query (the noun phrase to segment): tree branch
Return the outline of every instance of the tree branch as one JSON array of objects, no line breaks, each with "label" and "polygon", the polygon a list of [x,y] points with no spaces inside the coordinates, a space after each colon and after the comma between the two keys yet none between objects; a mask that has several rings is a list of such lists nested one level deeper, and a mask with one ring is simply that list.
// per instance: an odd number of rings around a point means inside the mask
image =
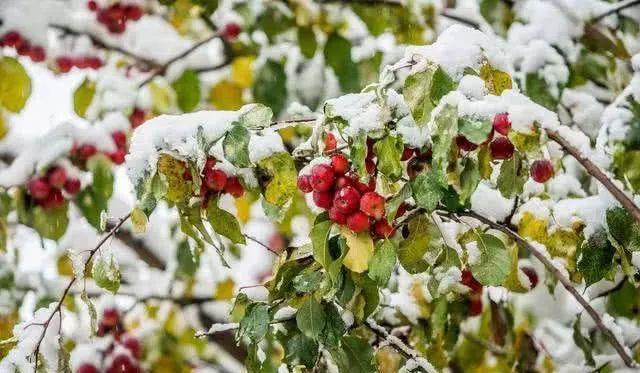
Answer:
[{"label": "tree branch", "polygon": [[605,187],[622,206],[640,223],[640,208],[635,205],[634,201],[630,198],[620,189],[612,181],[598,166],[580,152],[577,148],[572,145],[556,131],[547,129],[546,132],[550,139],[551,139],[560,145],[565,151],[571,155],[586,169],[588,173],[602,183]]},{"label": "tree branch", "polygon": [[569,279],[539,250],[514,231],[503,225],[494,222],[487,218],[472,211],[458,212],[454,213],[443,211],[438,211],[438,213],[456,221],[458,216],[465,216],[473,218],[487,225],[492,228],[503,232],[521,246],[527,248],[564,287],[578,302],[591,317],[598,328],[622,359],[627,367],[635,369],[638,365],[627,352],[624,347],[609,328],[605,325],[601,317],[590,304],[573,285]]},{"label": "tree branch", "polygon": [[138,255],[139,258],[151,267],[163,271],[166,269],[166,265],[163,260],[154,253],[151,249],[147,247],[143,241],[133,236],[133,234],[126,230],[124,230],[119,233],[117,239],[127,246]]},{"label": "tree branch", "polygon": [[613,14],[617,14],[623,10],[635,6],[640,5],[640,0],[629,0],[625,2],[623,1],[618,3],[614,5],[608,10],[594,17],[593,17],[591,21],[596,23],[600,21],[606,17]]}]

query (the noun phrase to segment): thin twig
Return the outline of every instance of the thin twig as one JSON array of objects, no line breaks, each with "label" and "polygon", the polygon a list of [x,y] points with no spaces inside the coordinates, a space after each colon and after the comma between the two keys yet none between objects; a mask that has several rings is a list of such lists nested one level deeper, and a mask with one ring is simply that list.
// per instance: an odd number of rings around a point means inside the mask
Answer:
[{"label": "thin twig", "polygon": [[626,2],[620,2],[614,5],[608,10],[592,18],[591,22],[596,22],[596,23],[600,21],[606,17],[613,14],[617,14],[623,10],[635,6],[640,5],[640,0],[630,0]]},{"label": "thin twig", "polygon": [[[214,323],[208,330],[204,330],[196,332],[195,337],[200,338],[206,336],[213,335],[217,333],[226,331],[239,329],[240,325],[239,323]],[[295,320],[296,316],[295,314],[290,316],[269,321],[268,325],[273,325]]]},{"label": "thin twig", "polygon": [[278,130],[303,124],[311,124],[315,123],[316,119],[314,118],[310,118],[306,119],[294,119],[277,121],[270,124],[270,128],[274,130]]},{"label": "thin twig", "polygon": [[443,211],[439,211],[441,215],[457,220],[457,216],[466,216],[476,219],[492,228],[503,232],[521,246],[527,248],[546,268],[582,306],[594,321],[597,327],[629,368],[636,368],[637,364],[627,352],[624,347],[609,328],[605,325],[602,319],[598,313],[573,285],[569,279],[539,250],[515,232],[504,225],[494,222],[487,218],[472,211],[458,212],[454,213]]},{"label": "thin twig", "polygon": [[[34,371],[35,373],[37,371],[40,346],[44,338],[50,322],[57,313],[61,315],[61,311],[62,305],[72,286],[76,282],[77,278],[74,274],[67,286],[64,290],[53,311],[47,319],[42,325],[43,329],[35,348],[34,353],[35,360]],[[87,266],[95,254],[108,239],[113,236],[117,231],[130,217],[132,213],[130,213],[120,219],[119,223],[101,239],[98,243],[90,252],[88,257],[85,261],[85,266]]]},{"label": "thin twig", "polygon": [[476,29],[480,29],[480,25],[477,23],[473,21],[468,19],[451,13],[446,11],[447,10],[440,11],[440,15],[446,18],[456,21],[473,28]]},{"label": "thin twig", "polygon": [[588,173],[602,183],[605,187],[622,206],[640,223],[640,210],[633,200],[626,195],[621,189],[617,187],[609,177],[594,163],[580,152],[577,148],[572,145],[556,131],[547,129],[546,132],[548,137],[560,145],[565,151],[571,155],[586,169]]}]

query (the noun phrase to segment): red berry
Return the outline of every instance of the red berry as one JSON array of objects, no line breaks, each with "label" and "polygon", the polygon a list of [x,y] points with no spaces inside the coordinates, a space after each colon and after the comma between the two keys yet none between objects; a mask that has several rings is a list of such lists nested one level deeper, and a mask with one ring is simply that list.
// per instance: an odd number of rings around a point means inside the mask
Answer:
[{"label": "red berry", "polygon": [[377,220],[381,219],[384,214],[385,208],[385,200],[382,196],[375,192],[366,192],[360,200],[360,210],[368,216],[373,218]]},{"label": "red berry", "polygon": [[75,372],[78,373],[99,373],[99,371],[97,367],[92,364],[88,363],[83,363],[77,368]]},{"label": "red berry", "polygon": [[358,210],[360,199],[360,194],[354,187],[348,186],[338,190],[335,194],[333,202],[333,206],[340,212],[344,214],[349,214],[357,210]]},{"label": "red berry", "polygon": [[97,149],[95,145],[89,144],[82,144],[77,150],[78,155],[82,158],[84,159],[88,159],[89,158],[97,153]]},{"label": "red berry", "polygon": [[67,175],[65,169],[61,167],[52,167],[48,172],[47,178],[50,185],[56,188],[63,188],[67,179]]},{"label": "red berry", "polygon": [[206,161],[204,166],[204,170],[211,169],[209,170],[213,170],[217,162],[216,158],[212,157],[208,157]]},{"label": "red berry", "polygon": [[334,207],[330,208],[328,215],[330,220],[338,224],[342,225],[346,224],[347,219],[347,215],[346,215],[341,212],[334,206]]},{"label": "red berry", "polygon": [[20,44],[23,39],[19,33],[15,31],[9,31],[3,36],[2,40],[2,44],[7,46],[10,47],[15,47],[15,46]]},{"label": "red berry", "polygon": [[56,64],[59,70],[64,73],[70,71],[73,66],[73,61],[68,57],[58,57],[56,60]]},{"label": "red berry", "polygon": [[125,335],[123,338],[122,343],[126,349],[128,349],[131,353],[136,359],[140,359],[142,355],[142,347],[140,341],[136,338],[130,335]]},{"label": "red berry", "polygon": [[231,40],[234,39],[240,34],[241,30],[240,26],[236,23],[231,22],[225,25],[223,29],[223,35],[227,40]]},{"label": "red berry", "polygon": [[508,133],[511,127],[511,123],[509,119],[509,117],[507,113],[498,113],[500,114],[496,114],[493,120],[493,129],[497,132],[501,134],[506,136]]},{"label": "red berry", "polygon": [[81,184],[80,180],[75,178],[71,178],[66,181],[64,185],[64,189],[67,193],[72,194],[72,195],[77,193],[80,189],[81,188]]},{"label": "red berry", "polygon": [[468,314],[470,316],[476,316],[481,314],[482,312],[482,298],[478,296],[475,296],[470,299]]},{"label": "red berry", "polygon": [[60,189],[51,189],[46,199],[42,201],[42,206],[46,208],[56,208],[62,206],[64,203],[64,198]]},{"label": "red berry", "polygon": [[514,147],[508,138],[504,137],[499,137],[495,139],[490,143],[490,150],[492,159],[497,160],[503,160],[508,159],[512,157],[514,151]]},{"label": "red berry", "polygon": [[534,161],[532,165],[530,170],[530,174],[533,180],[539,183],[544,183],[550,179],[554,175],[554,171],[552,163],[548,160],[544,159],[542,160],[538,160]]},{"label": "red berry", "polygon": [[185,181],[191,181],[193,180],[191,170],[185,166],[185,169],[182,176]]},{"label": "red berry", "polygon": [[336,154],[331,157],[331,166],[333,167],[334,171],[337,175],[343,175],[347,173],[349,169],[349,162],[347,158],[342,154]]},{"label": "red berry", "polygon": [[108,369],[107,368],[107,373],[136,373],[140,372],[139,367],[132,361],[130,357],[124,354],[118,354],[112,361]]},{"label": "red berry", "polygon": [[141,109],[136,107],[132,112],[129,117],[129,120],[132,126],[132,128],[135,128],[139,126],[143,123],[144,123],[146,114],[144,110]]},{"label": "red berry", "polygon": [[45,60],[46,55],[44,49],[40,46],[35,46],[30,49],[29,54],[30,57],[33,62],[41,62]]},{"label": "red berry", "polygon": [[359,177],[355,174],[353,174],[352,177],[352,182],[353,184],[356,188],[362,194],[375,190],[375,182],[376,184],[375,178],[371,177],[369,179],[368,185],[359,181]]},{"label": "red berry", "polygon": [[207,188],[213,191],[222,191],[227,183],[227,178],[226,174],[222,171],[218,169],[212,169],[208,168],[205,169],[203,181]]},{"label": "red berry", "polygon": [[117,325],[120,321],[120,314],[118,310],[114,308],[107,308],[103,311],[102,316],[101,323],[110,328],[117,326]]},{"label": "red berry", "polygon": [[267,243],[267,246],[272,250],[277,252],[281,252],[282,250],[286,248],[286,243],[282,235],[278,233],[273,233],[270,237]]},{"label": "red berry", "polygon": [[461,283],[466,286],[470,288],[472,293],[476,293],[477,294],[482,292],[482,285],[473,277],[472,272],[467,269],[463,269],[462,274]]},{"label": "red berry", "polygon": [[373,228],[373,232],[377,237],[382,238],[386,238],[392,235],[394,231],[394,229],[385,219],[381,219],[374,224]]},{"label": "red berry", "polygon": [[34,199],[39,200],[43,200],[48,197],[51,188],[45,178],[39,178],[31,180],[28,184],[29,193]]},{"label": "red berry", "polygon": [[337,141],[335,137],[332,133],[327,133],[324,140],[325,149],[323,150],[328,151],[332,151],[336,149],[337,145]]},{"label": "red berry", "polygon": [[311,185],[310,179],[310,175],[299,175],[298,179],[297,180],[297,185],[300,190],[305,193],[308,193],[313,191],[313,187]]},{"label": "red berry", "polygon": [[107,29],[112,33],[116,34],[120,34],[124,32],[126,29],[126,24],[122,21],[115,21],[113,22],[112,22],[107,25]]},{"label": "red berry", "polygon": [[405,146],[401,157],[401,161],[406,161],[410,159],[413,156],[415,152],[413,148],[407,147]]},{"label": "red berry", "polygon": [[536,287],[539,281],[537,272],[532,267],[526,266],[521,268],[521,269],[528,278],[530,283],[530,289],[532,289]]},{"label": "red berry", "polygon": [[370,225],[369,219],[362,211],[357,211],[347,217],[347,221],[346,223],[348,228],[357,233],[369,229]]},{"label": "red berry", "polygon": [[142,9],[139,6],[135,5],[129,5],[125,7],[125,14],[126,18],[135,21],[139,20],[142,17],[143,13]]},{"label": "red berry", "polygon": [[87,67],[95,70],[100,68],[103,64],[102,60],[98,57],[86,57],[85,59]]},{"label": "red berry", "polygon": [[468,140],[466,137],[462,135],[458,135],[456,138],[456,143],[459,149],[463,150],[464,151],[472,151],[476,149],[477,149],[478,145],[475,144]]},{"label": "red berry", "polygon": [[16,45],[16,50],[19,56],[27,56],[30,54],[31,50],[31,45],[29,41],[23,39],[23,40]]},{"label": "red berry", "polygon": [[126,134],[122,131],[116,131],[111,134],[111,136],[117,148],[121,149],[126,148],[127,143],[127,139]]},{"label": "red berry", "polygon": [[233,176],[228,178],[226,184],[224,188],[224,191],[230,194],[234,197],[237,198],[241,197],[244,193],[244,188],[237,177]]},{"label": "red berry", "polygon": [[313,200],[316,205],[317,206],[321,208],[328,209],[332,207],[333,199],[333,193],[325,191],[313,191]]},{"label": "red berry", "polygon": [[318,164],[313,167],[311,171],[310,183],[315,191],[319,191],[321,192],[330,190],[332,188],[335,178],[333,169],[329,165],[323,164]]},{"label": "red berry", "polygon": [[94,10],[95,12],[98,8],[98,5],[96,1],[92,0],[89,0],[87,4],[88,9],[93,12]]},{"label": "red berry", "polygon": [[340,176],[336,179],[335,184],[336,189],[340,189],[345,187],[348,186],[353,186],[353,182],[351,178],[343,175],[344,176]]},{"label": "red berry", "polygon": [[108,154],[108,155],[113,163],[117,165],[123,164],[125,161],[126,151],[123,149],[119,149],[115,151]]}]

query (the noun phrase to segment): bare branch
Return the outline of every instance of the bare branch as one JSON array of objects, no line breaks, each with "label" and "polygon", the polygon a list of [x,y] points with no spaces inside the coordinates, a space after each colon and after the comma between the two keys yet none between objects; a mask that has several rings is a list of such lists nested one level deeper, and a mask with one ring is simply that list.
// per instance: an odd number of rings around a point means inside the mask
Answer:
[{"label": "bare branch", "polygon": [[613,14],[617,14],[623,10],[635,6],[640,5],[640,0],[630,0],[626,1],[622,1],[614,5],[608,10],[592,18],[591,22],[596,22],[596,23],[600,21],[606,17]]}]

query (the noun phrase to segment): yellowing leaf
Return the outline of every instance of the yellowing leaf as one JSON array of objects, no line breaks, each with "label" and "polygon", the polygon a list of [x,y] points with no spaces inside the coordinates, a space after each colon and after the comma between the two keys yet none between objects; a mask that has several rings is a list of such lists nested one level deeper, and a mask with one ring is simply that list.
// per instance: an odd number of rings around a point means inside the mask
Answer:
[{"label": "yellowing leaf", "polygon": [[24,68],[16,58],[4,57],[0,60],[0,105],[12,112],[19,112],[24,106],[31,93],[31,81]]},{"label": "yellowing leaf", "polygon": [[233,83],[242,88],[247,88],[251,86],[253,82],[253,71],[252,69],[255,56],[242,56],[235,58],[231,65],[231,79]]},{"label": "yellowing leaf", "polygon": [[165,84],[161,84],[153,80],[149,85],[151,97],[152,110],[157,113],[167,113],[171,108],[174,101],[175,103],[175,94],[171,88]]},{"label": "yellowing leaf", "polygon": [[374,252],[374,246],[372,238],[368,232],[355,233],[346,227],[342,226],[340,229],[341,236],[345,238],[347,245],[349,249],[343,261],[344,266],[357,273],[361,273],[367,270],[369,261]]},{"label": "yellowing leaf", "polygon": [[70,277],[74,275],[73,270],[73,266],[71,260],[68,255],[65,254],[61,255],[57,258],[56,264],[57,270],[59,275],[64,276],[68,276]]},{"label": "yellowing leaf", "polygon": [[512,81],[510,75],[507,73],[498,69],[493,68],[492,66],[487,63],[482,65],[480,72],[480,77],[485,81],[485,85],[489,91],[491,93],[495,95],[501,95],[503,91],[512,88]]},{"label": "yellowing leaf", "polygon": [[9,131],[9,126],[7,121],[5,117],[1,111],[0,113],[0,139],[3,139]]},{"label": "yellowing leaf", "polygon": [[209,102],[218,110],[238,110],[243,104],[242,94],[243,90],[241,86],[231,81],[223,80],[212,87],[209,94]]},{"label": "yellowing leaf", "polygon": [[232,278],[227,278],[227,279],[217,284],[216,289],[214,296],[215,300],[231,300],[234,296],[234,292],[233,292],[235,284]]},{"label": "yellowing leaf", "polygon": [[289,202],[296,193],[297,185],[297,173],[292,156],[288,153],[284,152],[280,152],[273,155],[258,162],[259,170],[263,175],[270,178],[266,185],[264,192],[264,199],[271,204],[282,207]]},{"label": "yellowing leaf", "polygon": [[134,208],[131,214],[131,219],[134,233],[143,233],[146,229],[146,225],[148,221],[146,214],[140,209],[136,207],[137,208]]},{"label": "yellowing leaf", "polygon": [[250,212],[251,202],[247,196],[247,193],[241,197],[235,199],[236,211],[236,215],[238,219],[242,224],[246,224],[250,217]]},{"label": "yellowing leaf", "polygon": [[157,167],[158,172],[163,176],[168,188],[165,196],[167,200],[176,203],[186,202],[192,195],[192,182],[184,180],[183,175],[186,169],[185,163],[166,154],[161,154],[158,160]]},{"label": "yellowing leaf", "polygon": [[522,217],[518,225],[518,233],[522,236],[541,243],[545,243],[548,237],[547,230],[547,222],[543,220],[537,218],[532,214],[528,212],[525,212]]},{"label": "yellowing leaf", "polygon": [[75,89],[73,96],[74,110],[78,116],[85,118],[86,112],[92,101],[95,95],[96,89],[96,83],[87,78]]}]

